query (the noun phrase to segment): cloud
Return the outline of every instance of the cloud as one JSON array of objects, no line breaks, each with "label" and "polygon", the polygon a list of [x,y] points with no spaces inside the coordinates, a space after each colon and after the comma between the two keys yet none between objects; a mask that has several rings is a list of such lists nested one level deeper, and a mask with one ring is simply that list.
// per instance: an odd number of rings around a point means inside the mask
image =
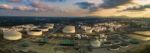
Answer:
[{"label": "cloud", "polygon": [[[19,10],[19,11],[56,11],[56,9],[57,7],[53,6],[53,5],[46,4],[44,0],[2,0],[5,1],[6,3],[3,4],[0,4],[0,7],[1,9]],[[63,1],[63,0],[55,0],[55,1]],[[49,1],[50,1],[50,0]],[[51,0],[52,1],[52,0]],[[17,3],[16,3],[17,2]]]},{"label": "cloud", "polygon": [[116,7],[120,5],[126,4],[130,2],[130,0],[103,0],[103,4],[100,5],[101,8],[112,8]]},{"label": "cloud", "polygon": [[143,11],[147,8],[150,8],[150,5],[139,5],[137,6],[129,7],[122,11]]},{"label": "cloud", "polygon": [[0,4],[0,9],[9,10],[13,10],[26,11],[35,11],[33,7],[24,5],[18,6],[13,6],[9,4]]},{"label": "cloud", "polygon": [[[137,16],[149,16],[150,12],[150,10],[146,10],[150,8],[150,2],[149,2],[150,0],[0,0],[0,13],[3,14],[1,10],[3,10],[3,12],[7,12],[7,13],[4,14],[12,14],[8,12],[10,12],[14,10],[17,15],[29,15],[33,16],[31,15],[41,16],[39,15],[48,16],[52,15],[57,16],[73,16],[73,15],[77,16],[81,15],[80,16],[84,15],[83,16],[87,15],[87,16],[91,15],[98,16],[131,16],[131,17],[136,15]],[[16,13],[17,12],[22,12],[20,13]],[[15,15],[14,13],[13,15]],[[26,13],[27,12],[29,13]],[[35,14],[32,14],[33,13]]]},{"label": "cloud", "polygon": [[94,11],[98,8],[97,7],[94,3],[86,2],[79,2],[75,4],[78,5],[80,8],[85,9],[92,11]]},{"label": "cloud", "polygon": [[5,1],[12,2],[21,2],[21,0],[7,0]]},{"label": "cloud", "polygon": [[35,10],[40,11],[44,11],[51,10],[55,10],[53,9],[54,7],[53,6],[45,4],[46,3],[38,2],[33,2],[29,5],[35,8]]},{"label": "cloud", "polygon": [[136,4],[145,5],[150,4],[150,0],[131,0],[131,2]]},{"label": "cloud", "polygon": [[114,7],[109,8],[111,7],[107,8],[98,9],[97,11],[91,13],[90,15],[93,16],[107,16],[105,17],[110,16],[121,16],[134,17],[150,17],[149,13],[150,15],[150,2],[149,5],[147,1],[150,1],[148,0],[138,0],[140,1],[136,0],[131,0],[126,3],[119,5],[115,6],[117,5],[114,6],[115,5],[111,5]]},{"label": "cloud", "polygon": [[130,0],[103,0],[99,1],[100,3],[98,5],[94,3],[86,2],[80,2],[76,3],[79,7],[83,9],[87,9],[92,12],[93,12],[100,8],[107,8],[105,9],[110,8],[114,8],[121,5],[126,4],[130,2]]},{"label": "cloud", "polygon": [[96,11],[91,13],[90,15],[93,16],[105,16],[103,17],[112,16],[121,16],[134,17],[150,17],[149,13],[150,15],[150,9],[148,8],[143,9],[145,10],[135,10],[135,8],[133,12],[133,10],[125,10],[127,11],[123,10],[126,9],[123,7],[127,7],[129,6],[126,6],[122,7],[114,8],[104,9],[100,9]]},{"label": "cloud", "polygon": [[129,7],[122,11],[143,11],[145,8],[142,6],[132,6],[134,7]]},{"label": "cloud", "polygon": [[65,2],[67,0],[46,0],[44,1],[53,2]]},{"label": "cloud", "polygon": [[13,9],[13,6],[5,4],[0,4],[0,9]]}]

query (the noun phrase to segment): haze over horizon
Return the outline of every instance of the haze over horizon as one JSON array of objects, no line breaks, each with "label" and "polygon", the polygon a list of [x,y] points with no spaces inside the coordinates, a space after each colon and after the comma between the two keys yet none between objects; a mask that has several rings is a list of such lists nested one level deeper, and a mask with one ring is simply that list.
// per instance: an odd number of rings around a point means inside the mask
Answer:
[{"label": "haze over horizon", "polygon": [[101,17],[110,16],[119,16],[136,17],[150,17],[150,0],[0,0],[0,16],[53,16],[57,17],[55,16],[61,17],[61,16],[65,17],[74,16],[103,16]]}]

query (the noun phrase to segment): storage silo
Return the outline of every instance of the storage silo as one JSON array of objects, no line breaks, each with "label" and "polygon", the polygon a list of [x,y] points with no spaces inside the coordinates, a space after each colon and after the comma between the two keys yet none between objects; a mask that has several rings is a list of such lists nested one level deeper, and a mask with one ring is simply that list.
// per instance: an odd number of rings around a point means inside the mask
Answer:
[{"label": "storage silo", "polygon": [[41,36],[42,35],[42,31],[40,30],[35,29],[27,31],[28,36],[29,35],[36,36]]},{"label": "storage silo", "polygon": [[3,31],[3,38],[7,40],[17,40],[22,39],[22,33],[15,31]]}]

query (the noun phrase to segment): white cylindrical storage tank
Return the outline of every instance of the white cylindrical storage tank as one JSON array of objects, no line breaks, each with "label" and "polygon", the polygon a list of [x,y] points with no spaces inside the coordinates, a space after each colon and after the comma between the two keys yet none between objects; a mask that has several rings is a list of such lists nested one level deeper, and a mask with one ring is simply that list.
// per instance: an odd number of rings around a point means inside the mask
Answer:
[{"label": "white cylindrical storage tank", "polygon": [[127,43],[123,43],[119,44],[119,46],[125,48],[123,47],[128,47],[130,45]]},{"label": "white cylindrical storage tank", "polygon": [[50,23],[52,24],[48,23],[46,23],[48,24],[44,25],[50,29],[53,29],[54,28],[54,24]]},{"label": "white cylindrical storage tank", "polygon": [[76,38],[81,39],[81,37],[82,39],[81,34],[76,34],[75,37],[78,37]]},{"label": "white cylindrical storage tank", "polygon": [[112,44],[112,42],[104,42],[104,44],[103,42],[104,46],[111,46]]},{"label": "white cylindrical storage tank", "polygon": [[116,44],[116,45],[121,43],[121,41],[116,40],[111,43],[115,44]]},{"label": "white cylindrical storage tank", "polygon": [[106,36],[107,35],[103,34],[98,35],[101,37],[99,38],[106,38]]},{"label": "white cylindrical storage tank", "polygon": [[3,31],[3,38],[7,40],[17,40],[22,39],[22,33],[15,31]]},{"label": "white cylindrical storage tank", "polygon": [[101,45],[101,41],[97,40],[94,40],[90,42],[91,46],[94,47],[100,47]]},{"label": "white cylindrical storage tank", "polygon": [[31,30],[27,31],[28,36],[29,35],[36,36],[41,36],[42,35],[42,31],[40,30],[33,29],[35,30]]},{"label": "white cylindrical storage tank", "polygon": [[112,50],[119,50],[120,48],[120,46],[118,45],[112,45],[112,47],[111,45],[109,49]]},{"label": "white cylindrical storage tank", "polygon": [[95,27],[94,30],[96,32],[100,32],[100,27]]},{"label": "white cylindrical storage tank", "polygon": [[49,28],[47,27],[39,27],[40,30],[44,32],[49,31]]},{"label": "white cylindrical storage tank", "polygon": [[85,32],[91,34],[89,33],[93,33],[93,29],[86,29]]},{"label": "white cylindrical storage tank", "polygon": [[62,31],[65,33],[75,33],[75,26],[68,26],[64,27]]},{"label": "white cylindrical storage tank", "polygon": [[106,42],[108,40],[104,38],[102,39],[98,39],[102,42]]}]

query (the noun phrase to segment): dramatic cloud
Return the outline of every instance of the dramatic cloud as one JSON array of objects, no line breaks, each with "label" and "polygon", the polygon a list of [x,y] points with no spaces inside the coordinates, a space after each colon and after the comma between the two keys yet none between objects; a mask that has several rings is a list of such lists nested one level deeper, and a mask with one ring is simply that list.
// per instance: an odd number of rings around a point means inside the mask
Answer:
[{"label": "dramatic cloud", "polygon": [[114,8],[121,5],[126,4],[130,2],[130,0],[103,0],[99,1],[100,3],[98,5],[94,3],[86,2],[80,2],[76,3],[79,7],[83,9],[87,9],[92,12],[95,11],[100,8]]},{"label": "dramatic cloud", "polygon": [[84,9],[88,9],[93,7],[94,5],[95,7],[94,3],[85,2],[81,2],[79,3],[75,3],[78,5],[82,8]]},{"label": "dramatic cloud", "polygon": [[[3,1],[8,3],[0,4],[0,8],[3,9],[11,9],[15,10],[28,11],[32,11],[30,10],[35,11],[54,11],[56,7],[55,7],[52,5],[51,5],[44,3],[44,0],[5,0]],[[54,0],[57,1],[64,1],[62,0]],[[48,1],[53,1],[51,0],[50,0]]]},{"label": "dramatic cloud", "polygon": [[7,0],[10,2],[21,2],[21,0]]},{"label": "dramatic cloud", "polygon": [[13,6],[5,4],[1,4],[0,7],[2,9],[13,9]]},{"label": "dramatic cloud", "polygon": [[122,11],[142,11],[146,9],[142,6],[132,6],[134,7],[129,7]]},{"label": "dramatic cloud", "polygon": [[145,5],[150,4],[150,0],[131,0],[132,2],[133,3],[141,5]]},{"label": "dramatic cloud", "polygon": [[55,2],[65,2],[67,0],[46,0],[44,1]]},{"label": "dramatic cloud", "polygon": [[[113,7],[110,6],[107,8],[102,7],[105,9],[99,9],[96,11],[91,13],[90,15],[93,16],[121,16],[136,17],[150,17],[149,13],[150,15],[150,10],[149,6],[150,4],[150,0],[129,0],[129,1],[122,4],[122,3],[118,5],[114,5],[112,4]],[[108,1],[103,3],[107,4],[107,2],[110,3]],[[110,0],[110,1],[114,2],[111,0]],[[119,1],[121,0],[116,0]]]},{"label": "dramatic cloud", "polygon": [[15,10],[25,11],[29,11],[34,10],[34,8],[30,6],[23,5],[19,6],[15,6],[8,4],[0,4],[0,9],[13,10]]},{"label": "dramatic cloud", "polygon": [[128,7],[128,8],[123,11],[143,11],[148,8],[150,8],[150,5],[140,5],[138,6]]},{"label": "dramatic cloud", "polygon": [[[17,15],[23,16],[21,15],[33,16],[31,15],[36,16],[121,16],[138,17],[150,17],[150,0],[0,0],[0,14],[4,15],[15,15],[19,16]],[[13,14],[12,13],[13,11]]]},{"label": "dramatic cloud", "polygon": [[112,8],[116,7],[120,5],[126,4],[130,2],[130,0],[103,0],[104,3],[100,5],[100,7],[105,8]]},{"label": "dramatic cloud", "polygon": [[80,2],[75,4],[77,5],[81,8],[83,9],[87,9],[91,11],[95,11],[97,8],[97,7],[94,3],[84,2]]},{"label": "dramatic cloud", "polygon": [[31,6],[35,8],[35,10],[40,11],[38,10],[42,11],[53,10],[55,10],[52,8],[55,8],[49,5],[43,4],[45,3],[38,2],[34,2],[30,4],[32,5]]}]

